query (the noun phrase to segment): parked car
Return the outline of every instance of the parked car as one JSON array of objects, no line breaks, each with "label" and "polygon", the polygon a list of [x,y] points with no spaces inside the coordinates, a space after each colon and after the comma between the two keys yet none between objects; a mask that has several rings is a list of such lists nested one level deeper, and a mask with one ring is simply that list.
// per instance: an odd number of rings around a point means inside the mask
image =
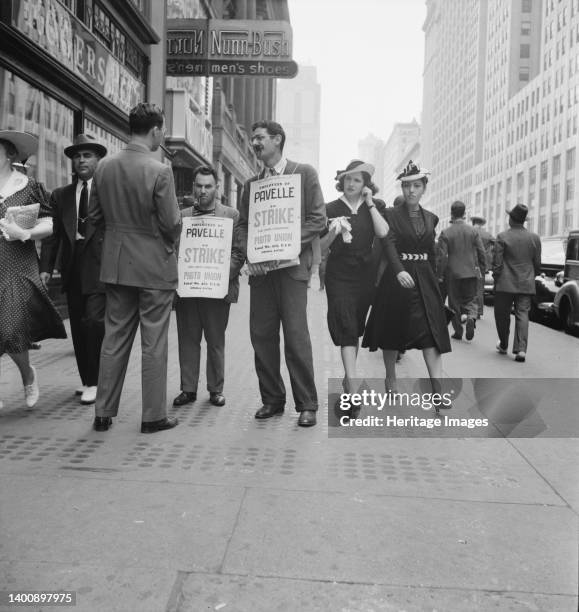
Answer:
[{"label": "parked car", "polygon": [[564,329],[568,333],[574,333],[579,327],[579,230],[574,230],[570,232],[567,242],[565,261],[562,283],[556,294],[554,299],[553,308]]},{"label": "parked car", "polygon": [[565,242],[560,239],[550,240],[544,238],[541,242],[542,249],[541,256],[541,274],[535,277],[535,294],[532,298],[529,316],[530,320],[538,322],[551,323],[557,323],[557,318],[554,309],[554,298],[559,289],[562,284],[563,272],[565,257]]}]

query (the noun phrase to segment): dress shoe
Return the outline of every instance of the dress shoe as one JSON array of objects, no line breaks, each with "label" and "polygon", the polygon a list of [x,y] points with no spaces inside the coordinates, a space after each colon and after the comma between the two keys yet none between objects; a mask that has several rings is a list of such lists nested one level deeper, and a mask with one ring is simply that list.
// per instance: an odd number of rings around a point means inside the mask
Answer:
[{"label": "dress shoe", "polygon": [[470,317],[468,317],[466,323],[466,334],[465,336],[468,341],[472,340],[474,338],[475,330],[475,319]]},{"label": "dress shoe", "polygon": [[255,419],[266,419],[274,416],[279,414],[283,414],[284,410],[284,405],[264,404],[255,414]]},{"label": "dress shoe", "polygon": [[462,334],[459,334],[458,332],[454,332],[456,333],[452,334],[451,338],[458,340],[462,340]]},{"label": "dress shoe", "polygon": [[166,417],[166,418],[157,421],[147,422],[142,422],[141,427],[141,433],[153,433],[173,428],[178,425],[178,419]]},{"label": "dress shoe", "polygon": [[515,361],[520,362],[525,362],[526,358],[526,354],[524,351],[519,351],[516,355],[515,357]]},{"label": "dress shoe", "polygon": [[215,406],[224,406],[226,402],[224,395],[218,392],[210,392],[210,403]]},{"label": "dress shoe", "polygon": [[87,386],[81,396],[81,404],[85,405],[89,405],[94,403],[96,399],[97,390],[97,386]]},{"label": "dress shoe", "polygon": [[[308,427],[316,425],[317,422],[316,411],[310,410],[302,410],[298,419],[298,425],[304,427]],[[357,417],[352,417],[355,418]]]},{"label": "dress shoe", "polygon": [[500,354],[507,354],[507,347],[505,347],[503,348],[500,342],[501,341],[497,342],[496,349],[499,353]]},{"label": "dress shoe", "polygon": [[192,392],[182,391],[173,401],[173,406],[180,406],[195,402],[197,398],[197,392]]},{"label": "dress shoe", "polygon": [[33,380],[29,385],[25,385],[24,388],[25,400],[27,408],[33,408],[36,404],[39,398],[39,390],[36,372],[35,368],[33,366],[29,366],[33,374]]},{"label": "dress shoe", "polygon": [[96,416],[93,425],[93,429],[100,432],[108,430],[112,424],[112,417],[102,417]]}]

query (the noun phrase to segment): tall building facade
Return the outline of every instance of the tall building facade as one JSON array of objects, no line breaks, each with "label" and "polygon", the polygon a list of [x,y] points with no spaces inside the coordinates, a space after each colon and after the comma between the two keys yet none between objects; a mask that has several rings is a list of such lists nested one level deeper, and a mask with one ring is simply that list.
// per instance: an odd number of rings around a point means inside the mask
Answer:
[{"label": "tall building facade", "polygon": [[[276,90],[276,79],[265,77],[166,77],[166,105],[169,129],[166,141],[174,155],[172,161],[177,192],[180,199],[191,193],[193,170],[201,164],[212,164],[217,171],[220,182],[220,197],[224,204],[237,207],[244,182],[258,171],[258,163],[250,144],[251,125],[257,120],[274,117],[275,112]],[[167,18],[274,20],[289,21],[287,0],[167,0]]]},{"label": "tall building facade", "polygon": [[[447,71],[459,75],[465,60],[433,44],[439,38],[450,38],[453,26],[452,12],[457,10],[457,3],[451,0],[430,2],[425,28],[426,38],[424,98],[423,117],[434,117],[434,123],[423,134],[423,145],[427,149],[433,171],[427,203],[437,214],[445,213],[453,199],[464,199],[470,213],[485,216],[490,232],[497,233],[507,226],[506,211],[517,203],[525,203],[530,209],[527,226],[543,237],[561,238],[579,224],[579,204],[575,190],[579,176],[576,152],[579,103],[579,0],[488,0],[477,14],[477,23],[471,25],[472,31],[485,32],[463,49],[463,54],[473,58],[469,65],[478,67],[476,76],[469,73],[463,85],[477,85],[463,102],[475,111],[455,124],[448,117],[445,122],[435,121],[442,111],[425,93],[440,90],[439,101],[450,100],[456,87],[454,80],[438,77],[434,68],[442,58],[451,64]],[[468,127],[469,150],[455,156],[453,149],[461,146],[463,123]],[[453,37],[457,38],[464,21],[459,21]]]},{"label": "tall building facade", "polygon": [[127,0],[119,3],[109,0],[14,0],[0,2],[0,126],[4,129],[15,129],[29,132],[39,137],[39,152],[28,161],[29,173],[41,181],[51,190],[71,181],[70,162],[63,151],[78,133],[85,132],[98,137],[112,153],[122,147],[127,138],[129,109],[139,101],[150,100],[162,101],[164,82],[152,78],[151,65],[164,31],[164,10],[158,11],[159,3],[148,0]]},{"label": "tall building facade", "polygon": [[288,158],[300,160],[301,162],[308,163],[319,171],[320,151],[320,123],[321,89],[317,79],[317,71],[314,66],[300,66],[297,77],[291,79],[279,80],[277,84],[277,96],[276,119],[284,128],[287,139],[284,151]]}]

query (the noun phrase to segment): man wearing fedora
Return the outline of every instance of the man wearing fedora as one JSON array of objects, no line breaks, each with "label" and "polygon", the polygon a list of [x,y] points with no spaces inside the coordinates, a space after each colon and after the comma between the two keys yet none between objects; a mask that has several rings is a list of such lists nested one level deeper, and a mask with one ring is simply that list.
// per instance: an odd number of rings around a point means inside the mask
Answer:
[{"label": "man wearing fedora", "polygon": [[[472,225],[479,235],[481,239],[485,253],[486,271],[491,270],[495,238],[483,227],[486,223],[486,219],[480,216],[471,216],[471,221]],[[485,273],[479,270],[477,288],[477,299],[478,317],[476,318],[482,319],[484,314],[484,289]]]},{"label": "man wearing fedora", "polygon": [[88,205],[95,171],[99,162],[107,153],[107,148],[88,135],[80,134],[74,140],[72,145],[64,149],[65,155],[71,159],[75,180],[70,184],[52,191],[51,204],[53,213],[54,233],[43,241],[40,260],[40,276],[45,285],[50,280],[60,248],[60,261],[58,265],[62,279],[62,290],[66,295],[74,350],[82,387],[76,391],[82,404],[91,404],[95,402],[98,382],[100,352],[104,334],[105,295],[104,286],[99,280],[102,243],[102,234],[88,219]]},{"label": "man wearing fedora", "polygon": [[526,358],[528,337],[529,312],[531,304],[531,296],[535,294],[535,277],[540,273],[541,255],[541,243],[538,235],[527,230],[524,225],[529,210],[525,205],[517,204],[512,210],[508,211],[510,228],[497,236],[492,266],[495,283],[494,314],[499,340],[496,347],[499,354],[506,354],[508,349],[511,310],[514,303],[515,331],[512,351],[515,355],[515,361],[524,362]]},{"label": "man wearing fedora", "polygon": [[240,224],[245,248],[247,243],[250,186],[253,181],[269,176],[284,174],[299,174],[301,178],[301,249],[298,266],[276,269],[260,263],[248,264],[250,275],[250,334],[255,356],[255,365],[263,405],[255,413],[256,419],[266,419],[285,412],[286,390],[280,371],[280,324],[283,328],[286,364],[288,368],[296,410],[299,414],[298,425],[307,427],[315,425],[318,400],[314,378],[312,349],[307,320],[307,285],[310,278],[313,259],[312,243],[325,228],[326,220],[324,200],[316,171],[312,166],[291,161],[284,156],[285,133],[281,125],[272,121],[258,121],[252,127],[251,143],[257,157],[264,163],[264,170],[245,184],[240,207]]},{"label": "man wearing fedora", "polygon": [[486,268],[485,254],[480,236],[474,228],[465,223],[465,203],[456,200],[451,206],[451,224],[441,232],[438,243],[440,252],[440,265],[439,276],[446,279],[449,305],[454,312],[452,323],[454,330],[453,338],[458,340],[462,339],[463,333],[461,314],[466,314],[466,339],[470,341],[474,336],[478,311],[476,299],[477,295],[477,270],[482,271],[483,276]]}]

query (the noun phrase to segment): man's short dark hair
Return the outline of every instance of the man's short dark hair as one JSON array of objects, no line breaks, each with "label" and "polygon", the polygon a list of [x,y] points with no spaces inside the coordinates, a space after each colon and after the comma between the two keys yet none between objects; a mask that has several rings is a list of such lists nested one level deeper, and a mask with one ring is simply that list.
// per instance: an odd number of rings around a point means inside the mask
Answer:
[{"label": "man's short dark hair", "polygon": [[140,103],[131,109],[129,116],[130,134],[145,135],[154,127],[162,128],[164,124],[164,115],[162,109],[155,104],[149,103]]},{"label": "man's short dark hair", "polygon": [[252,126],[252,131],[253,131],[259,128],[264,128],[270,136],[281,135],[280,151],[282,152],[285,144],[286,136],[285,132],[281,125],[276,122],[263,120],[255,122]]},{"label": "man's short dark hair", "polygon": [[216,171],[214,168],[207,166],[199,166],[194,170],[193,175],[193,183],[195,182],[196,178],[199,174],[206,176],[213,176],[217,185],[219,179]]},{"label": "man's short dark hair", "polygon": [[460,201],[456,201],[452,203],[451,208],[451,216],[454,218],[460,218],[464,216],[465,212],[465,204]]}]

